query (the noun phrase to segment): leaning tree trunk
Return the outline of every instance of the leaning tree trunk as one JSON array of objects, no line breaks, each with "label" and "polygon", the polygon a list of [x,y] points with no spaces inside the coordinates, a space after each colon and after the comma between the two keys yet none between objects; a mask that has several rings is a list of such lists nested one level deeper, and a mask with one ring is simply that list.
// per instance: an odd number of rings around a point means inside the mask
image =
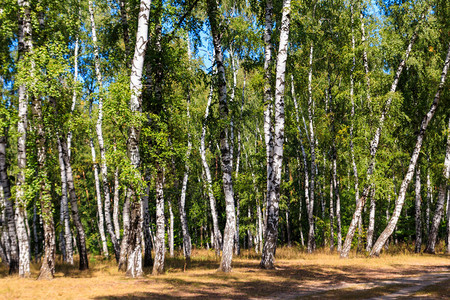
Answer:
[{"label": "leaning tree trunk", "polygon": [[[26,200],[25,191],[26,179],[25,174],[27,166],[26,146],[27,134],[27,130],[28,100],[26,87],[23,83],[18,90],[18,123],[17,131],[18,135],[17,146],[18,172],[17,176],[16,189],[15,218],[19,252],[19,277],[28,277],[32,274],[30,272],[29,245],[29,238],[26,232],[25,224],[26,220],[25,216],[26,212]],[[30,3],[26,0],[18,0],[18,4],[20,8],[18,38],[18,61],[22,60],[27,52],[31,52],[33,47],[32,40],[32,33]]]},{"label": "leaning tree trunk", "polygon": [[222,237],[219,229],[218,218],[216,207],[216,200],[213,193],[212,184],[212,180],[210,171],[209,166],[206,159],[206,149],[205,145],[206,129],[206,124],[209,113],[210,104],[212,100],[213,86],[211,85],[206,108],[202,127],[202,131],[200,145],[200,152],[202,164],[205,175],[205,181],[208,195],[210,202],[210,206],[213,224],[214,239],[214,247],[216,256],[220,256],[220,252],[222,247]]},{"label": "leaning tree trunk", "polygon": [[[228,137],[229,128],[227,123],[221,130],[220,135],[221,166],[222,172],[223,189],[225,195],[226,217],[226,223],[224,233],[223,250],[222,257],[219,269],[224,272],[231,272],[231,267],[236,226],[233,183],[232,180],[232,161]],[[229,116],[229,112],[227,100],[227,88],[224,64],[223,59],[222,45],[217,4],[216,0],[207,0],[208,7],[207,11],[209,20],[214,48],[214,57],[217,70],[219,97],[219,110],[220,118],[225,121]]]},{"label": "leaning tree trunk", "polygon": [[403,70],[417,36],[417,30],[411,38],[406,50],[404,59],[400,63],[395,74],[393,82],[390,89],[390,95],[386,102],[378,123],[379,124],[374,136],[370,144],[370,160],[366,175],[366,183],[362,193],[362,195],[357,204],[346,236],[340,256],[342,258],[348,258],[353,238],[357,225],[360,221],[362,210],[369,194],[372,176],[375,167],[376,155],[385,119],[389,110],[393,98],[393,94],[396,90],[400,76]]},{"label": "leaning tree trunk", "polygon": [[0,136],[0,186],[2,189],[2,193],[4,205],[4,213],[5,219],[2,221],[6,222],[6,233],[7,241],[6,241],[9,246],[5,254],[8,256],[9,274],[16,274],[19,270],[19,248],[17,242],[17,238],[13,204],[11,198],[10,183],[7,171],[6,151],[7,145],[7,140],[6,135]]},{"label": "leaning tree trunk", "polygon": [[[424,252],[433,254],[435,253],[435,249],[439,227],[444,210],[445,198],[447,191],[447,186],[446,181],[440,184],[439,190],[438,197],[434,214],[431,225],[428,239],[426,248]],[[449,119],[447,141],[446,154],[444,164],[444,177],[447,181],[450,177],[450,117]],[[447,218],[449,214],[447,205]],[[448,224],[449,223],[449,219],[447,219]],[[448,65],[448,59],[447,61],[447,67]]]},{"label": "leaning tree trunk", "polygon": [[420,191],[421,193],[420,171],[420,168],[421,167],[417,166],[416,171],[415,192],[415,226],[416,234],[415,249],[415,253],[421,253],[422,236],[422,232],[421,211],[421,196]]},{"label": "leaning tree trunk", "polygon": [[[372,256],[379,256],[381,249],[394,230],[401,212],[410,180],[411,181],[420,151],[425,133],[428,125],[435,113],[439,102],[440,96],[444,86],[450,61],[450,42],[448,45],[448,50],[437,93],[436,93],[430,109],[423,119],[420,129],[407,172],[401,186],[395,208],[390,220],[384,231],[382,233],[375,244],[370,254]],[[445,176],[448,181],[450,169],[450,157],[445,167]],[[435,251],[433,246],[433,250],[427,246],[427,252],[431,250]],[[443,192],[445,198],[445,186]],[[435,232],[437,235],[437,230]]]},{"label": "leaning tree trunk", "polygon": [[43,220],[44,236],[44,254],[38,279],[53,279],[55,268],[55,255],[56,251],[55,238],[55,231],[53,219],[52,205],[50,190],[50,186],[48,179],[46,161],[46,149],[45,145],[46,141],[44,126],[44,121],[42,113],[41,100],[34,96],[32,107],[33,118],[36,134],[37,157],[37,161],[39,184],[39,191],[41,210],[41,215]]},{"label": "leaning tree trunk", "polygon": [[274,260],[277,243],[278,232],[279,210],[280,190],[283,155],[284,131],[285,119],[284,100],[286,64],[288,54],[287,52],[289,35],[290,15],[290,8],[291,4],[290,0],[283,0],[283,12],[281,22],[279,49],[277,57],[276,69],[275,98],[275,113],[274,136],[273,159],[273,174],[270,178],[267,203],[267,224],[265,234],[265,238],[260,267],[267,269],[274,269]]},{"label": "leaning tree trunk", "polygon": [[153,269],[153,275],[163,274],[164,270],[165,248],[165,227],[164,204],[164,195],[163,191],[164,179],[164,169],[158,165],[157,175],[155,180],[156,190],[156,227],[155,246],[154,244],[155,251],[155,255]]},{"label": "leaning tree trunk", "polygon": [[[151,0],[141,0],[140,5],[140,9],[138,17],[138,24],[136,36],[136,42],[134,55],[131,69],[130,84],[131,97],[130,102],[130,110],[133,115],[137,116],[142,112],[141,102],[142,80],[144,61],[148,37],[148,24],[151,2]],[[123,240],[128,239],[125,244],[128,256],[127,269],[126,275],[130,277],[137,277],[142,276],[143,272],[142,267],[141,242],[142,223],[140,219],[142,218],[141,213],[141,202],[140,195],[136,195],[137,187],[131,187],[130,191],[133,197],[133,202],[130,206],[131,212],[131,217],[130,224],[135,226],[130,226],[128,237],[125,238],[125,233]],[[139,169],[140,165],[139,142],[140,128],[133,124],[128,130],[128,138],[127,145],[128,155],[134,170],[136,177],[140,177]],[[121,247],[121,256],[119,262],[119,269],[121,266],[120,261],[123,257]]]},{"label": "leaning tree trunk", "polygon": [[72,234],[70,228],[70,221],[68,208],[67,189],[67,182],[66,167],[64,161],[60,139],[58,136],[57,140],[58,150],[58,155],[60,168],[61,178],[61,191],[60,220],[60,225],[64,230],[61,229],[61,242],[63,246],[63,261],[73,265],[73,255],[72,238]]}]

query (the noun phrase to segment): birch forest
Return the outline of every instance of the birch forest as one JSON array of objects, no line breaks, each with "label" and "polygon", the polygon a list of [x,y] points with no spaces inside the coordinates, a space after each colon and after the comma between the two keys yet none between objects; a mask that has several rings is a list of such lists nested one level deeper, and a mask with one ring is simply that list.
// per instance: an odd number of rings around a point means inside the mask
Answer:
[{"label": "birch forest", "polygon": [[289,247],[305,256],[323,253],[347,261],[360,257],[371,258],[402,253],[449,257],[450,251],[450,90],[447,75],[450,63],[450,2],[446,0],[109,0],[0,0],[0,259],[6,277],[53,279],[61,264],[87,273],[96,260],[107,261],[124,276],[135,278],[168,273],[168,262],[179,260],[185,273],[196,266],[196,253],[202,249],[215,256],[211,269],[233,273],[237,261],[250,256],[257,262],[257,272],[277,268],[279,251]]}]

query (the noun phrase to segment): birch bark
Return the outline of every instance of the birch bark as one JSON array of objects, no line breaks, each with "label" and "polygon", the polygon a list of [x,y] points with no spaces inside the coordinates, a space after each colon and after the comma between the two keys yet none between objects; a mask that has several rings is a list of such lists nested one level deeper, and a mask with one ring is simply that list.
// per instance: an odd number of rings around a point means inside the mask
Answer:
[{"label": "birch bark", "polygon": [[118,240],[120,240],[120,231],[119,212],[120,201],[119,194],[120,190],[119,179],[119,169],[117,166],[114,173],[114,184],[113,205],[113,219],[115,234]]},{"label": "birch bark", "polygon": [[343,246],[340,256],[342,258],[348,258],[355,230],[360,220],[363,207],[364,207],[366,199],[369,194],[372,175],[375,167],[375,160],[379,142],[385,119],[389,110],[393,98],[393,94],[396,90],[399,80],[401,74],[417,37],[417,30],[411,38],[407,47],[404,57],[399,64],[395,74],[393,82],[390,88],[390,94],[384,106],[384,108],[378,122],[378,127],[370,144],[370,160],[366,175],[366,183],[362,195],[357,204]]},{"label": "birch bark", "polygon": [[60,168],[61,180],[61,190],[60,213],[60,224],[63,229],[61,233],[63,249],[63,261],[73,265],[73,255],[72,240],[72,236],[70,228],[70,221],[68,209],[67,188],[67,184],[66,167],[64,162],[61,144],[59,137],[57,139],[58,151],[58,155]]},{"label": "birch bark", "polygon": [[[25,215],[26,209],[25,184],[25,175],[27,158],[26,153],[28,101],[29,101],[25,84],[19,86],[18,93],[19,106],[18,113],[18,135],[17,148],[18,170],[16,188],[15,218],[17,235],[19,250],[19,277],[28,277],[32,274],[30,272],[29,247],[29,238],[26,233],[25,224],[26,220]],[[25,0],[18,0],[18,4],[20,11],[18,22],[18,55],[19,53],[18,61],[22,60],[27,53],[31,52],[33,47],[32,40],[31,14],[29,1]]]},{"label": "birch bark", "polygon": [[[17,242],[17,237],[13,205],[11,197],[10,184],[7,172],[7,166],[6,153],[7,143],[6,132],[4,135],[0,137],[0,178],[1,196],[4,207],[3,213],[4,217],[3,222],[6,222],[5,231],[5,244],[7,245],[5,253],[8,257],[7,262],[9,266],[9,275],[18,273],[19,269],[19,248]],[[3,238],[3,231],[2,236]]]},{"label": "birch bark", "polygon": [[200,152],[202,164],[206,181],[206,185],[208,196],[210,201],[211,217],[212,215],[214,238],[214,247],[216,256],[220,256],[220,252],[222,247],[222,238],[218,223],[218,217],[216,207],[216,200],[213,193],[212,186],[212,179],[210,171],[209,166],[206,159],[206,148],[205,144],[206,130],[206,121],[208,117],[210,105],[212,100],[213,86],[211,85],[204,117],[202,128],[202,132],[200,144]]},{"label": "birch bark", "polygon": [[[137,29],[135,50],[131,68],[130,83],[131,98],[130,101],[130,110],[133,115],[137,117],[141,113],[142,109],[141,105],[142,79],[145,55],[148,37],[148,28],[151,0],[141,0],[138,18],[138,25]],[[130,191],[133,195],[133,205],[130,205],[132,219],[129,221],[135,226],[129,226],[130,231],[127,237],[127,242],[123,243],[124,249],[121,248],[121,254],[119,262],[119,268],[121,267],[122,253],[126,251],[128,255],[127,270],[126,275],[130,277],[140,277],[143,273],[142,266],[141,243],[142,222],[141,221],[141,199],[135,195],[137,187],[131,187]],[[135,176],[140,177],[139,169],[140,165],[139,142],[140,128],[132,124],[128,130],[128,137],[127,146],[128,156],[135,171]],[[124,215],[124,228],[126,221]],[[123,239],[125,241],[125,233]]]},{"label": "birch bark", "polygon": [[269,185],[267,207],[267,224],[265,234],[265,238],[260,267],[267,269],[274,269],[274,258],[277,244],[279,213],[279,206],[280,192],[281,176],[283,157],[284,130],[285,120],[284,102],[285,80],[288,42],[289,38],[290,14],[291,3],[290,0],[284,0],[283,3],[280,36],[279,49],[277,57],[276,70],[275,97],[275,113],[274,136],[273,159],[273,175],[269,177],[271,181]]},{"label": "birch bark", "polygon": [[[355,190],[355,200],[357,205],[359,198],[359,184],[358,171],[355,158],[354,149],[354,145],[353,141],[354,137],[354,128],[355,112],[354,89],[354,71],[356,66],[355,49],[354,23],[353,14],[353,3],[352,1],[350,6],[351,10],[351,29],[352,37],[351,41],[352,45],[352,66],[350,76],[350,99],[352,107],[351,110],[350,140],[349,142],[350,146],[351,155],[353,172],[355,182],[354,186]],[[368,88],[366,92],[367,92],[367,99],[370,100],[370,94],[369,90],[370,84],[370,80],[368,76],[368,71],[369,73],[367,58],[366,49],[364,48],[363,54],[363,58],[366,74],[366,80]],[[360,249],[361,245],[362,228],[362,224],[361,219],[359,219],[358,226],[358,244],[357,248]],[[365,39],[364,24],[361,16],[361,26],[363,38],[363,42]],[[363,44],[365,48],[365,44],[363,43]]]},{"label": "birch bark", "polygon": [[272,41],[272,34],[273,22],[272,18],[273,12],[273,5],[272,0],[266,0],[265,15],[264,40],[265,45],[264,76],[264,107],[265,105],[264,114],[264,135],[266,150],[266,165],[267,163],[266,172],[267,170],[266,177],[266,190],[267,188],[266,199],[269,199],[269,190],[271,189],[270,184],[272,179],[273,171],[273,125],[272,121],[273,99],[271,84],[272,86],[272,66],[273,62],[272,55],[273,50]]},{"label": "birch bark", "polygon": [[152,250],[152,238],[150,230],[150,217],[148,204],[150,187],[150,176],[145,180],[148,182],[146,190],[144,195],[143,195],[141,204],[142,208],[143,223],[144,243],[145,246],[144,251],[144,267],[149,267],[153,266],[153,262],[151,250]]},{"label": "birch bark", "polygon": [[430,205],[432,204],[433,200],[433,196],[431,183],[430,174],[430,168],[428,165],[427,176],[427,197],[426,216],[425,218],[426,222],[426,226],[425,226],[427,241],[429,236],[430,230]]},{"label": "birch bark", "polygon": [[[190,170],[189,163],[190,155],[192,150],[192,146],[190,130],[190,88],[187,94],[187,105],[186,109],[187,123],[187,148],[185,156],[185,170],[182,183],[181,193],[179,205],[180,218],[182,230],[183,240],[183,252],[185,259],[185,263],[186,265],[190,262],[192,244],[191,243],[191,237],[189,231],[188,222],[186,212],[186,198],[187,186],[189,175]],[[191,56],[190,49],[190,40],[189,37],[187,41],[188,47],[188,54],[189,60]]]},{"label": "birch bark", "polygon": [[[393,231],[397,223],[405,198],[408,185],[412,178],[422,144],[425,133],[429,123],[433,117],[438,105],[441,93],[444,87],[445,82],[450,62],[450,42],[448,45],[448,50],[443,69],[438,89],[430,109],[427,113],[422,121],[417,139],[404,180],[403,181],[400,188],[399,194],[394,211],[388,224],[376,242],[370,254],[372,256],[379,256],[382,247]],[[450,160],[449,160],[446,172],[446,178],[449,178],[450,166]],[[443,191],[445,196],[445,187]]]},{"label": "birch bark", "polygon": [[[444,211],[445,198],[447,191],[447,187],[444,181],[440,186],[434,214],[432,220],[426,248],[423,252],[434,254],[437,238],[438,231]],[[447,181],[450,177],[450,118],[449,118],[447,138],[446,154],[444,162],[444,177]],[[447,55],[446,65],[448,69],[448,60],[449,56]],[[449,214],[447,205],[447,218]]]},{"label": "birch bark", "polygon": [[372,248],[374,236],[375,222],[375,212],[376,208],[375,195],[375,188],[372,184],[370,196],[370,205],[369,220],[369,224],[367,232],[367,240],[366,251],[369,252]]},{"label": "birch bark", "polygon": [[[297,129],[299,136],[300,147],[302,154],[304,171],[305,179],[304,186],[305,200],[307,207],[308,221],[312,219],[312,216],[310,216],[311,210],[309,210],[310,201],[309,188],[309,173],[307,161],[307,156],[302,140],[302,133],[300,126],[299,109],[294,87],[294,79],[292,74],[291,77],[291,92],[294,103],[295,112]],[[299,228],[301,237],[302,247],[304,244],[304,239],[301,224],[302,205],[300,199],[299,218]],[[308,133],[305,130],[306,137]],[[300,170],[300,165],[298,162],[298,166]],[[308,225],[311,226],[311,224]]]},{"label": "birch bark", "polygon": [[315,142],[313,120],[313,109],[312,84],[313,57],[314,49],[314,45],[312,41],[310,47],[309,62],[308,85],[308,114],[310,137],[310,144],[311,158],[310,183],[311,181],[310,190],[310,198],[309,205],[307,202],[308,217],[309,229],[308,234],[308,238],[307,249],[308,253],[312,253],[315,247],[314,217],[313,215],[314,207],[315,175],[316,171],[315,152]]},{"label": "birch bark", "polygon": [[70,161],[69,152],[69,148],[63,136],[60,140],[62,151],[64,163],[65,163],[68,192],[70,200],[70,204],[72,219],[76,229],[77,233],[76,242],[79,254],[79,270],[85,270],[89,268],[86,244],[86,235],[80,218],[80,214],[78,208],[78,203],[75,189],[72,169]]},{"label": "birch bark", "polygon": [[38,97],[33,97],[32,107],[33,119],[36,133],[37,155],[37,160],[39,184],[39,194],[41,209],[41,215],[43,220],[44,234],[44,254],[38,279],[52,279],[54,275],[55,265],[55,255],[56,251],[55,240],[55,232],[52,209],[53,205],[51,199],[50,190],[50,186],[48,182],[46,159],[46,149],[45,144],[46,140],[44,128],[41,101]]},{"label": "birch bark", "polygon": [[[225,196],[226,212],[226,222],[224,234],[223,249],[222,257],[219,270],[230,273],[233,253],[233,249],[236,227],[236,222],[233,185],[232,178],[232,159],[228,139],[229,125],[227,124],[221,129],[220,138],[221,164],[223,188]],[[211,30],[211,34],[213,42],[215,63],[217,67],[217,71],[219,96],[219,114],[221,119],[225,121],[229,118],[229,112],[227,100],[227,87],[223,57],[221,36],[217,4],[216,0],[207,0],[208,8],[207,12]]]},{"label": "birch bark", "polygon": [[164,180],[164,169],[158,165],[158,172],[155,183],[156,187],[156,225],[155,246],[154,244],[155,251],[155,255],[153,269],[153,275],[163,274],[164,270],[165,248],[165,227],[164,204],[164,194],[163,190]]},{"label": "birch bark", "polygon": [[[103,81],[100,69],[100,61],[98,45],[97,41],[96,28],[94,17],[93,1],[89,1],[89,11],[90,15],[92,39],[94,48],[94,53],[95,71],[100,94],[98,100],[98,116],[96,124],[96,130],[100,154],[101,163],[100,164],[100,170],[102,177],[102,184],[103,184],[105,216],[106,227],[111,239],[113,246],[116,259],[118,262],[120,254],[119,244],[113,228],[111,217],[111,203],[108,179],[108,171],[106,163],[106,151],[104,143],[103,132],[102,128],[103,126]],[[108,251],[104,249],[106,257],[108,255]]]},{"label": "birch bark", "polygon": [[415,228],[416,232],[415,249],[415,253],[420,253],[421,251],[422,240],[422,236],[421,207],[421,189],[420,172],[420,168],[421,167],[417,166],[416,171],[415,192]]}]

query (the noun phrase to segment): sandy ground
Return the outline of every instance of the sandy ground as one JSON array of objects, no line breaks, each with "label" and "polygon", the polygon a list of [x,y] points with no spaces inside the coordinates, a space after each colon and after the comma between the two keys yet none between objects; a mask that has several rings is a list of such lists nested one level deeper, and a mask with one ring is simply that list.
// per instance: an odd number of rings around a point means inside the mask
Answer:
[{"label": "sandy ground", "polygon": [[[74,266],[58,265],[54,279],[50,281],[37,281],[38,265],[33,265],[33,279],[21,279],[15,276],[8,276],[6,267],[0,267],[0,299],[161,299],[182,298],[233,299],[294,299],[298,298],[335,299],[339,298],[360,299],[381,299],[425,297],[450,299],[450,256],[440,255],[385,255],[375,259],[357,257],[341,260],[337,254],[316,254],[310,255],[297,251],[280,249],[277,253],[276,270],[261,270],[258,265],[259,261],[255,254],[245,253],[233,261],[233,270],[229,275],[215,271],[219,264],[212,251],[203,250],[194,252],[192,262],[184,273],[182,257],[168,258],[166,264],[166,274],[158,276],[146,275],[138,279],[129,279],[117,270],[114,262],[99,259],[91,262],[90,271],[79,272]],[[145,270],[149,275],[152,270]]]}]

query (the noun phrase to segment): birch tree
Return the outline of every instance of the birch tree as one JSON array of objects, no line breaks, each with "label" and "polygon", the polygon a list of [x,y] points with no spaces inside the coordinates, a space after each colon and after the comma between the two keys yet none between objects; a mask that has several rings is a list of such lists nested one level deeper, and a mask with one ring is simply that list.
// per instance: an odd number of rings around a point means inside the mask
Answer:
[{"label": "birch tree", "polygon": [[[131,97],[130,102],[130,110],[134,116],[138,117],[142,109],[141,99],[142,81],[142,77],[146,47],[148,38],[148,28],[151,0],[141,0],[136,37],[136,42],[134,55],[132,63],[130,82]],[[142,268],[141,241],[142,223],[140,222],[141,214],[141,202],[139,198],[137,187],[133,187],[129,189],[132,196],[133,206],[129,205],[131,209],[130,232],[133,233],[128,236],[128,258],[126,275],[130,277],[137,277],[142,276],[143,272]],[[140,129],[138,125],[132,124],[128,130],[128,140],[127,144],[128,156],[137,176],[139,176],[140,157],[139,150],[139,137]]]},{"label": "birch tree", "polygon": [[417,38],[417,31],[415,31],[412,36],[406,49],[404,57],[399,64],[390,88],[390,93],[379,118],[378,125],[373,138],[370,144],[370,162],[366,174],[366,184],[363,190],[363,192],[356,206],[343,246],[340,256],[342,258],[347,258],[350,251],[351,245],[356,227],[361,217],[361,213],[370,190],[370,183],[375,166],[376,156],[383,126],[393,98],[392,94],[396,91],[400,76],[409,57],[413,45]]},{"label": "birch tree", "polygon": [[[236,221],[234,199],[234,194],[232,178],[232,159],[230,155],[230,150],[228,134],[229,133],[228,124],[221,128],[220,139],[221,165],[222,172],[223,190],[224,190],[226,207],[226,222],[224,234],[222,258],[219,269],[224,272],[231,272],[231,267],[236,226]],[[216,0],[207,0],[208,7],[207,12],[210,25],[212,38],[214,47],[214,57],[217,70],[217,85],[219,93],[219,110],[220,118],[228,123],[229,113],[227,98],[227,88],[221,38],[221,31],[217,4]]]},{"label": "birch tree", "polygon": [[267,225],[265,231],[265,237],[260,266],[266,269],[274,269],[274,258],[277,244],[278,228],[281,175],[283,158],[284,131],[285,119],[284,102],[285,80],[286,67],[290,20],[290,9],[291,4],[290,0],[284,0],[283,4],[281,21],[279,49],[277,57],[276,70],[275,95],[275,114],[274,137],[273,158],[273,175],[270,176],[270,183],[268,184],[267,215]]},{"label": "birch tree", "polygon": [[[405,198],[407,189],[413,175],[420,152],[426,130],[437,109],[439,102],[441,93],[444,87],[450,62],[450,44],[449,42],[447,55],[444,64],[439,85],[430,109],[425,116],[422,121],[417,139],[406,174],[402,182],[399,193],[393,213],[385,229],[377,240],[370,254],[372,256],[378,256],[382,248],[386,241],[393,232],[398,220]],[[449,167],[445,166],[446,177],[448,179]],[[443,190],[443,197],[445,197],[445,187]],[[429,252],[430,248],[426,247]]]},{"label": "birch tree", "polygon": [[[15,218],[18,242],[19,250],[19,277],[28,277],[32,274],[30,273],[29,246],[29,238],[26,232],[25,226],[26,218],[26,205],[27,203],[25,195],[25,174],[27,158],[26,153],[26,149],[28,118],[27,119],[28,109],[28,101],[29,101],[25,84],[20,84],[18,91],[19,104],[18,119],[18,134],[17,147],[18,171],[16,187]],[[18,61],[23,60],[26,54],[32,52],[33,48],[32,37],[31,16],[30,5],[28,1],[24,0],[18,0],[20,11],[18,23],[19,23],[18,38],[18,52],[19,54]]]}]

